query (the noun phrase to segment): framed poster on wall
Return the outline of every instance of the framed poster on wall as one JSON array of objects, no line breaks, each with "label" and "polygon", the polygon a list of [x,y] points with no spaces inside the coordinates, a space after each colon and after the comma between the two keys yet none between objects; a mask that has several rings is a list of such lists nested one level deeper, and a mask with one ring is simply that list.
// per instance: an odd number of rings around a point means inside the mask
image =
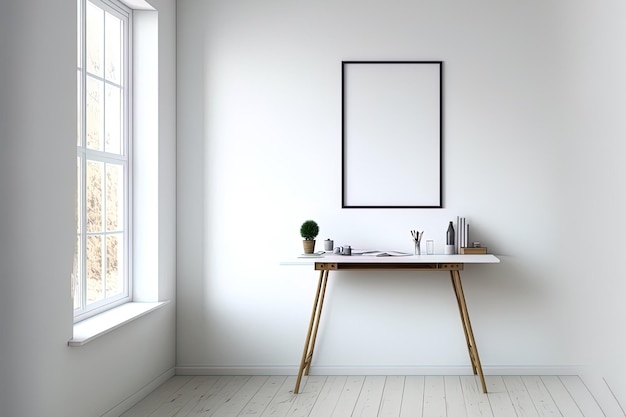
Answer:
[{"label": "framed poster on wall", "polygon": [[442,61],[342,61],[342,208],[442,208]]}]

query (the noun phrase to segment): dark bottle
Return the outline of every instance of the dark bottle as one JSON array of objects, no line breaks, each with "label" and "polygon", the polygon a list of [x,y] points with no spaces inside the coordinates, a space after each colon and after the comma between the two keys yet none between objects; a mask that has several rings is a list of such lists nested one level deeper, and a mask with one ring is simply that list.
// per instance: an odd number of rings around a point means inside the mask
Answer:
[{"label": "dark bottle", "polygon": [[446,235],[446,244],[449,245],[454,245],[455,243],[455,233],[452,221],[450,221],[449,224]]}]

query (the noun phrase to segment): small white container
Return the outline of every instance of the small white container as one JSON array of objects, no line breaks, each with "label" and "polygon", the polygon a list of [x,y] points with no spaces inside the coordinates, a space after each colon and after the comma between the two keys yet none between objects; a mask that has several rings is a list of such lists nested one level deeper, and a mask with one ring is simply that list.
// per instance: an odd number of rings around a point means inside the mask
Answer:
[{"label": "small white container", "polygon": [[444,250],[444,254],[448,255],[455,254],[455,245],[445,245]]},{"label": "small white container", "polygon": [[432,240],[427,240],[426,243],[427,255],[433,255],[434,253],[434,241]]}]

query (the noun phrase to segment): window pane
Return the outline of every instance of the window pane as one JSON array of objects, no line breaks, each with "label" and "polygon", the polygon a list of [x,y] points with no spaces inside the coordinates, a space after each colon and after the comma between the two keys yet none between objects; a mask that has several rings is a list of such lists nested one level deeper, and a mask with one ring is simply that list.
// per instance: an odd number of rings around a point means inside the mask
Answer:
[{"label": "window pane", "polygon": [[128,103],[130,92],[124,88],[129,72],[129,16],[124,5],[116,0],[76,0],[78,4],[77,79],[77,178],[77,194],[75,266],[75,280],[72,284],[75,320],[81,320],[91,316],[107,306],[109,302],[126,301],[130,295],[128,251],[129,253],[129,173],[131,168],[128,156],[131,136],[127,124],[130,117]]},{"label": "window pane", "polygon": [[77,240],[75,249],[74,260],[74,269],[75,275],[73,285],[73,289],[72,293],[73,299],[73,306],[75,310],[81,307],[81,296],[82,268],[81,261],[82,257],[81,242],[81,236],[77,234]]},{"label": "window pane", "polygon": [[75,214],[77,239],[74,256],[74,273],[75,273],[72,291],[74,309],[80,308],[82,303],[82,293],[81,289],[82,275],[82,261],[83,257],[82,250],[82,240],[81,223],[82,211],[81,207],[82,191],[81,193],[82,185],[82,177],[81,173],[82,169],[81,164],[82,159],[77,156],[77,182]]},{"label": "window pane", "polygon": [[76,201],[75,211],[76,227],[76,232],[80,234],[81,232],[81,218],[82,214],[81,205],[82,191],[81,193],[82,187],[82,177],[81,173],[82,169],[81,165],[82,161],[81,157],[77,157],[77,178]]},{"label": "window pane", "polygon": [[119,231],[123,229],[124,225],[123,213],[124,205],[124,171],[123,166],[114,164],[106,164],[106,231]]},{"label": "window pane", "polygon": [[103,93],[103,82],[88,76],[86,82],[86,127],[87,131],[86,144],[88,149],[103,150],[103,103],[104,96]]},{"label": "window pane", "polygon": [[102,186],[103,188],[103,165],[101,162],[93,161],[87,161],[86,196],[86,226],[87,232],[103,232],[103,211],[104,207]]},{"label": "window pane", "polygon": [[88,72],[99,76],[103,78],[103,66],[104,38],[104,11],[87,1],[86,20],[86,38],[87,60],[86,64]]},{"label": "window pane", "polygon": [[118,154],[122,154],[122,134],[121,130],[122,126],[122,102],[121,88],[106,84],[105,89],[106,96],[105,105],[105,151],[108,152]]},{"label": "window pane", "polygon": [[106,286],[106,296],[109,297],[120,294],[124,291],[124,255],[123,234],[114,234],[106,236],[107,259],[106,268],[107,273]]},{"label": "window pane", "polygon": [[97,235],[95,236],[88,236],[86,243],[86,261],[87,283],[87,305],[104,298],[102,275],[103,271],[103,262],[102,244],[103,236]]},{"label": "window pane", "polygon": [[122,23],[120,19],[106,12],[105,21],[105,37],[106,41],[105,48],[105,62],[106,68],[105,75],[106,79],[117,84],[121,84],[122,79],[121,75],[122,63],[122,49],[121,45],[122,35]]}]

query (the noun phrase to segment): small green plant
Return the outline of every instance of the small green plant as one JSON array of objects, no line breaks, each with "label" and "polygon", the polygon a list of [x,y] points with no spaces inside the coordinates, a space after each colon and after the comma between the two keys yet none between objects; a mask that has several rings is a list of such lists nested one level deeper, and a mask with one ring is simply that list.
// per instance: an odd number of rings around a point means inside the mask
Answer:
[{"label": "small green plant", "polygon": [[312,220],[306,220],[302,225],[300,231],[301,235],[304,240],[315,240],[319,232],[319,228],[317,223]]}]

